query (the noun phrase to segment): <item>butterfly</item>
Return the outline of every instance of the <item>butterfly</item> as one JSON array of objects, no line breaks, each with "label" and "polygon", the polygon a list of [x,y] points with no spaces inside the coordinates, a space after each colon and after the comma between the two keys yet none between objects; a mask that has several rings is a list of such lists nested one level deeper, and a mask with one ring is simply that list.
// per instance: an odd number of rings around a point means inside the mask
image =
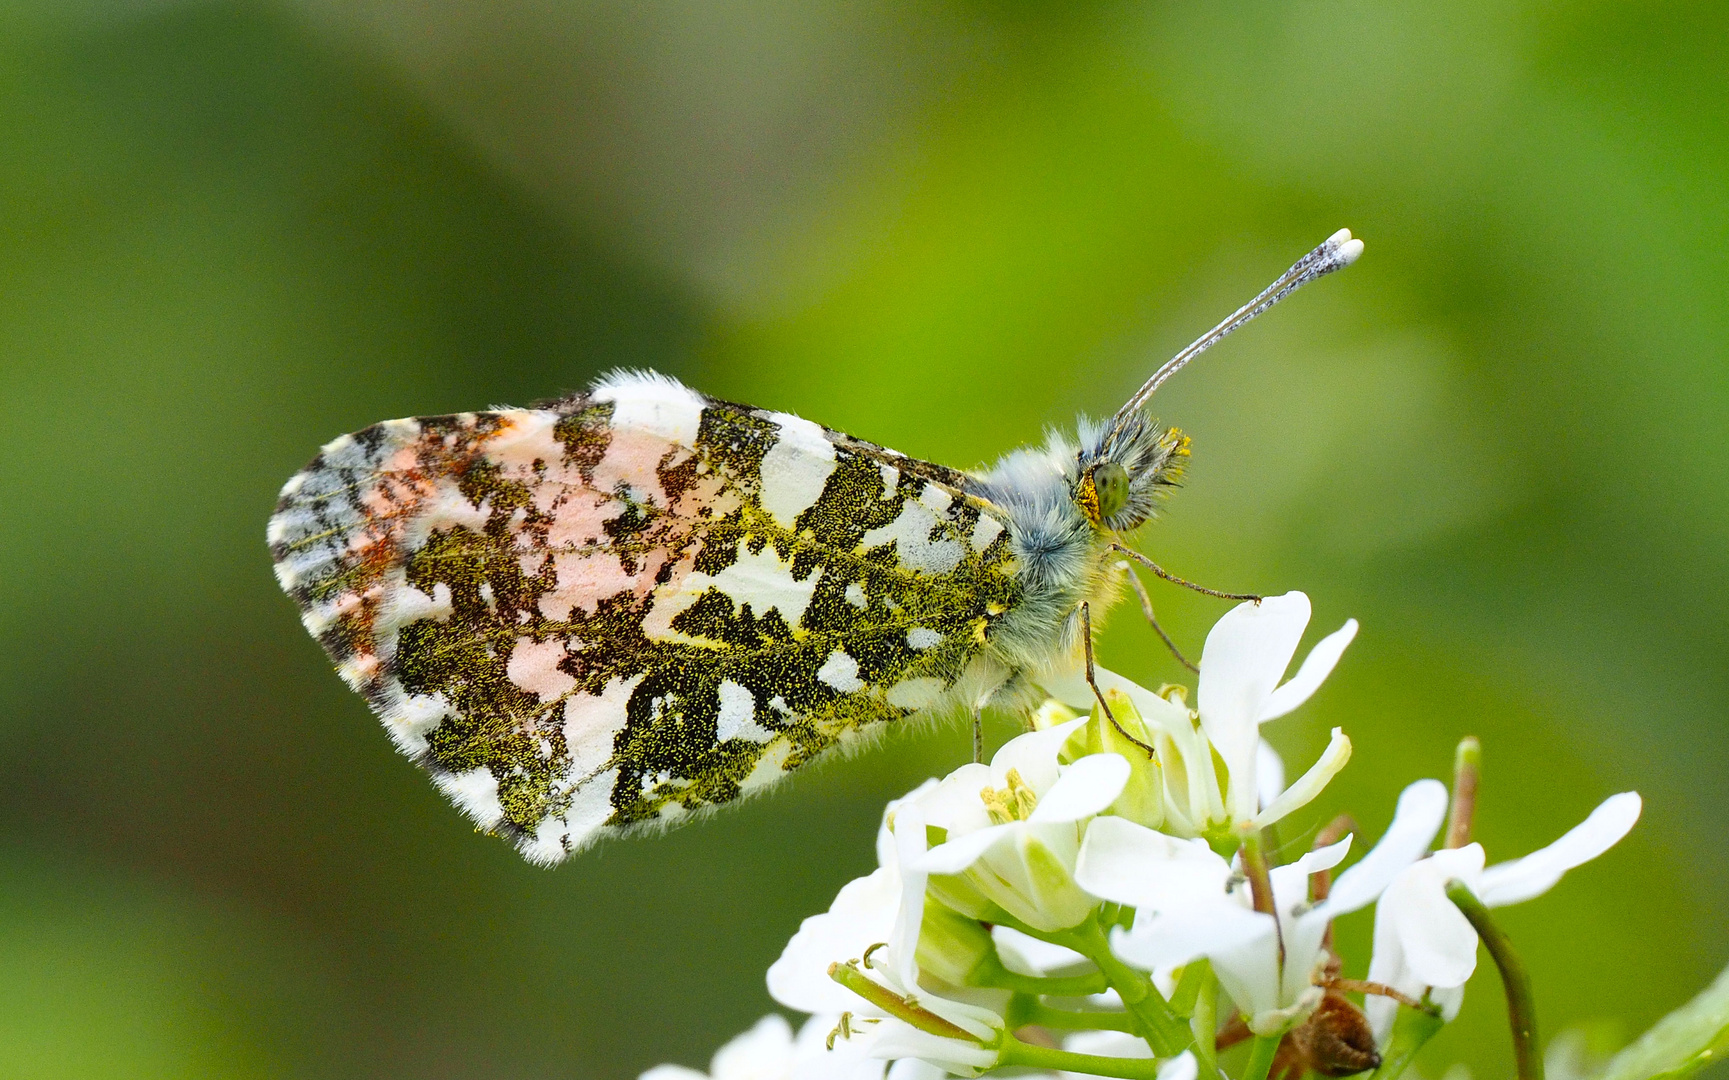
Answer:
[{"label": "butterfly", "polygon": [[1342,229],[1156,373],[1111,419],[1009,454],[988,470],[969,472],[918,460],[790,414],[713,399],[654,372],[614,371],[582,393],[535,407],[391,420],[334,440],[284,486],[267,532],[278,580],[347,683],[365,697],[393,740],[481,830],[507,836],[531,862],[553,864],[602,837],[657,827],[759,790],[821,755],[922,714],[1036,702],[1091,657],[1091,613],[1117,598],[1126,555],[1159,570],[1119,539],[1152,517],[1162,495],[1179,482],[1190,451],[1186,435],[1148,419],[1141,410],[1161,383],[1200,352],[1307,282],[1355,261],[1363,246]]}]

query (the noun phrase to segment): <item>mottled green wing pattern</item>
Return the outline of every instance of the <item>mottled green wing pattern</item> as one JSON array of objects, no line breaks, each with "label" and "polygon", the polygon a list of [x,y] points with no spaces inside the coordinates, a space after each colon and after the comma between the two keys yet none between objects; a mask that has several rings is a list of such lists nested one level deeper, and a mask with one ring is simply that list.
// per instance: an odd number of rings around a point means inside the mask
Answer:
[{"label": "mottled green wing pattern", "polygon": [[984,649],[995,623],[1020,600],[1004,515],[963,490],[963,475],[849,438],[798,418],[711,400],[659,376],[623,375],[551,407],[386,422],[332,443],[285,487],[269,532],[279,580],[348,681],[367,698],[395,739],[482,828],[509,834],[532,861],[554,862],[605,833],[671,820],[762,787],[834,746],[922,710],[985,693],[1002,678]]}]

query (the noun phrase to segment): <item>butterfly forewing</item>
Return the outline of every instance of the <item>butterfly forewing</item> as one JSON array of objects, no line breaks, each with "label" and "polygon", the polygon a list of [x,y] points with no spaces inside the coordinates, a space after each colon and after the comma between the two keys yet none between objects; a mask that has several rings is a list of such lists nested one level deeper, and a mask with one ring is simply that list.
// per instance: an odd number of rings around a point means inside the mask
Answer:
[{"label": "butterfly forewing", "polygon": [[983,650],[991,623],[1019,599],[1002,511],[962,490],[963,476],[788,416],[707,399],[669,380],[641,376],[607,380],[593,393],[539,408],[391,421],[334,441],[285,487],[269,532],[279,580],[349,683],[366,696],[401,749],[430,769],[440,787],[485,828],[510,834],[531,860],[553,862],[599,835],[737,799],[847,738],[941,702]]}]

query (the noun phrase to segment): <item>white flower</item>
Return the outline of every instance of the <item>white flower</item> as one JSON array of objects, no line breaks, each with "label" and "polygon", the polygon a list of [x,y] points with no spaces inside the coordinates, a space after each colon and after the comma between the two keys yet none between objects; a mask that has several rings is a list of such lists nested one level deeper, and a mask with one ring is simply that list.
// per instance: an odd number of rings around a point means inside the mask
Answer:
[{"label": "white flower", "polygon": [[1386,835],[1361,861],[1341,875],[1325,901],[1308,902],[1309,874],[1336,866],[1348,852],[1350,837],[1269,872],[1276,918],[1253,909],[1249,884],[1202,840],[1177,840],[1118,818],[1098,818],[1089,827],[1075,873],[1079,882],[1096,895],[1136,907],[1134,927],[1113,935],[1113,948],[1125,961],[1153,970],[1208,956],[1222,984],[1257,1033],[1272,1034],[1300,1021],[1318,1003],[1320,991],[1312,985],[1329,920],[1368,905],[1410,864],[1426,851],[1446,813],[1447,792],[1438,781],[1426,780],[1411,785],[1401,795],[1395,817]]},{"label": "white flower", "polygon": [[1076,886],[1072,874],[1086,820],[1106,810],[1122,791],[1130,772],[1129,763],[1117,754],[1094,754],[1061,768],[1056,756],[1070,734],[1085,721],[1080,720],[1020,736],[1004,746],[989,766],[965,765],[915,802],[929,825],[945,830],[945,841],[922,855],[917,871],[942,878],[929,884],[932,891],[957,911],[976,918],[1000,922],[1003,914],[1037,930],[1054,931],[1078,925],[1096,908],[1097,899]]},{"label": "white flower", "polygon": [[640,1080],[883,1080],[886,1065],[837,1040],[834,1051],[827,1049],[828,1036],[838,1022],[836,1016],[813,1016],[805,1023],[795,1040],[791,1027],[784,1017],[772,1013],[716,1051],[708,1073],[676,1065],[660,1065],[641,1074]]},{"label": "white flower", "polygon": [[[902,874],[896,836],[888,823],[908,804],[936,787],[934,779],[887,807],[877,838],[878,870],[844,885],[826,913],[808,917],[766,974],[770,994],[779,1004],[806,1013],[837,1013],[859,1010],[859,998],[827,976],[830,964],[860,958],[875,944],[896,943],[897,959],[911,960],[915,950],[906,941],[909,926],[915,939],[923,916],[924,876],[916,873],[909,880]],[[910,843],[923,828],[914,815],[901,816],[902,838]],[[916,851],[924,852],[923,836],[916,837]],[[906,982],[916,981],[903,965]]]},{"label": "white flower", "polygon": [[1295,592],[1239,605],[1220,619],[1208,636],[1201,659],[1197,703],[1202,728],[1228,768],[1227,810],[1234,823],[1260,828],[1309,801],[1346,762],[1350,745],[1337,732],[1322,761],[1263,812],[1256,781],[1261,724],[1292,712],[1318,690],[1356,634],[1359,625],[1353,619],[1317,644],[1291,680],[1280,685],[1309,621],[1312,607],[1305,593]]},{"label": "white flower", "polygon": [[[998,1053],[982,1044],[995,1044],[1005,1026],[999,1010],[1009,994],[942,985],[938,994],[920,977],[921,930],[926,930],[926,875],[918,865],[926,851],[926,824],[919,800],[937,790],[933,780],[887,808],[878,836],[879,869],[844,886],[827,913],[807,918],[767,974],[770,993],[780,1004],[809,1013],[853,1013],[853,1035],[836,1041],[835,1052],[882,1061],[918,1058],[957,1075],[971,1075],[995,1065]],[[889,1015],[828,976],[830,965],[864,958],[872,954],[862,969],[891,992],[964,1032],[966,1038],[949,1038],[931,1034]],[[980,926],[976,936],[979,950],[991,948],[989,935]],[[950,993],[979,1000],[959,1000]]]},{"label": "white flower", "polygon": [[[901,978],[895,964],[874,958],[866,967],[879,983],[908,1003],[942,1022],[958,1033],[952,1036],[936,1034],[891,1015],[869,1023],[868,1032],[857,1041],[860,1052],[888,1061],[916,1058],[959,1076],[975,1076],[995,1066],[1000,1053],[994,1048],[1000,1041],[1006,1026],[1000,1007],[1007,1002],[1008,994],[986,991],[980,996],[996,1000],[997,1008],[933,993]],[[867,1006],[862,1010],[868,1015],[878,1011]]]},{"label": "white flower", "polygon": [[[1164,831],[1194,837],[1223,827],[1245,833],[1273,823],[1311,801],[1349,760],[1351,744],[1337,729],[1319,761],[1289,788],[1258,782],[1263,762],[1271,763],[1261,749],[1260,725],[1295,710],[1318,690],[1356,634],[1358,625],[1354,619],[1316,645],[1292,679],[1280,685],[1309,621],[1312,607],[1305,593],[1293,592],[1234,607],[1211,629],[1203,650],[1197,694],[1198,719],[1183,705],[1160,696],[1107,669],[1096,668],[1095,678],[1104,693],[1120,692],[1130,698],[1144,723],[1154,732],[1154,747],[1165,770]],[[1080,671],[1050,676],[1045,688],[1071,706],[1091,708],[1094,698]],[[1214,750],[1226,767],[1222,782],[1214,763]]]},{"label": "white flower", "polygon": [[[1523,902],[1547,892],[1569,870],[1603,854],[1629,832],[1639,817],[1642,802],[1636,793],[1628,792],[1609,797],[1580,824],[1550,845],[1520,859],[1484,868],[1485,856],[1480,843],[1439,851],[1405,869],[1387,888],[1377,908],[1370,978],[1420,999],[1427,992],[1449,1021],[1455,1016],[1462,1001],[1464,983],[1476,970],[1478,934],[1445,893],[1447,883],[1460,879],[1487,908]],[[1379,1039],[1386,1040],[1396,1014],[1396,1003],[1386,998],[1370,997],[1366,1010]]]},{"label": "white flower", "polygon": [[[870,1034],[867,1052],[876,1059],[898,1062],[913,1058],[946,1073],[962,1076],[975,1076],[994,1067],[998,1061],[998,1052],[972,1041],[935,1035],[900,1020],[889,1018],[877,1025]],[[929,997],[921,999],[921,1005],[929,1006]],[[998,1031],[993,1035],[1000,1035],[1001,1020],[998,1016]]]}]

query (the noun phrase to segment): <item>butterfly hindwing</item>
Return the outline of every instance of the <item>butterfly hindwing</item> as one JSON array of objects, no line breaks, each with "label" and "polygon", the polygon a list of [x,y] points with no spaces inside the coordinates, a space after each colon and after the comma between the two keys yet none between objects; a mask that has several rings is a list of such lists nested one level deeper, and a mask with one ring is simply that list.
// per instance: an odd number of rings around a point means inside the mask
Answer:
[{"label": "butterfly hindwing", "polygon": [[960,490],[961,476],[788,416],[715,401],[658,376],[613,376],[591,393],[540,408],[391,421],[336,440],[286,486],[269,532],[279,579],[347,681],[367,698],[400,748],[430,769],[440,787],[485,828],[511,834],[528,858],[550,863],[606,832],[670,819],[763,786],[843,740],[941,702],[983,650],[990,624],[1019,599],[1002,512]]}]

